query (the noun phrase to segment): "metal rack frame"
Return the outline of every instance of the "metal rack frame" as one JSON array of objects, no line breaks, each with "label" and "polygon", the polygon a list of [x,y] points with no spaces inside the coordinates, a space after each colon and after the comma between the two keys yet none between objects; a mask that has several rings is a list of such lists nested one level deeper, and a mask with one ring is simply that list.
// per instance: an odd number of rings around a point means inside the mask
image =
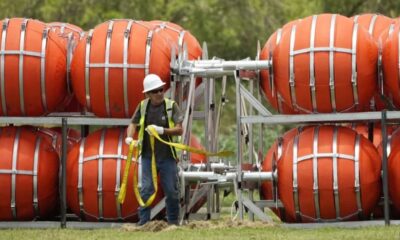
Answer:
[{"label": "metal rack frame", "polygon": [[[271,114],[253,94],[254,86],[251,79],[249,91],[242,83],[240,70],[249,70],[257,73],[263,69],[269,69],[270,61],[253,60],[225,61],[221,59],[215,59],[208,60],[206,45],[203,45],[204,52],[203,56],[204,60],[188,60],[186,46],[178,53],[178,59],[171,58],[171,69],[173,78],[171,82],[171,97],[177,99],[182,106],[186,106],[183,143],[189,143],[192,120],[197,118],[205,120],[205,134],[212,137],[206,138],[206,149],[210,151],[216,151],[217,147],[215,134],[217,133],[215,103],[215,78],[220,77],[233,76],[235,80],[236,100],[236,115],[237,163],[235,172],[226,172],[222,174],[212,171],[212,164],[216,163],[208,160],[205,166],[205,171],[181,171],[181,178],[184,186],[190,181],[200,181],[217,186],[228,182],[234,186],[238,203],[239,218],[243,221],[245,207],[251,212],[250,219],[255,215],[264,221],[271,222],[271,218],[262,211],[262,207],[268,205],[264,203],[257,204],[252,198],[243,196],[243,182],[248,181],[259,181],[277,179],[276,173],[270,172],[243,172],[242,165],[245,159],[242,147],[244,146],[243,129],[248,128],[249,149],[254,149],[252,124],[261,124],[261,135],[263,125],[298,123],[343,122],[372,121],[381,122],[382,126],[383,149],[382,160],[385,224],[390,225],[389,212],[389,205],[387,171],[387,154],[386,150],[387,140],[386,126],[389,121],[400,120],[400,112],[395,111],[391,112],[335,113],[324,114],[276,115]],[[67,129],[69,125],[78,125],[82,126],[89,125],[128,126],[130,119],[101,118],[82,116],[60,115],[61,116],[38,117],[0,117],[0,124],[62,125],[61,186],[60,197],[61,207],[60,228],[67,228],[66,209],[66,181]],[[196,77],[204,77],[203,93],[204,97],[204,112],[194,112],[194,105],[198,92],[194,90]],[[214,208],[211,203],[215,203],[215,195],[209,190],[207,200],[207,213],[209,218]],[[119,224],[100,224],[87,223],[86,226],[116,226]],[[246,101],[249,105],[249,115],[243,113],[246,107],[242,107]],[[0,227],[9,226],[14,222],[0,222]],[[183,195],[189,199],[187,189],[182,187]],[[254,162],[251,150],[247,160]],[[187,162],[187,153],[183,152],[182,159]],[[55,223],[50,223],[47,227],[52,227]],[[163,209],[161,204],[157,211]],[[37,225],[46,225],[44,222]],[[183,96],[187,97],[186,101]]]},{"label": "metal rack frame", "polygon": [[[207,77],[233,75],[235,79],[236,91],[236,111],[237,127],[236,131],[237,147],[237,176],[234,183],[239,207],[239,213],[240,219],[243,219],[244,206],[257,215],[263,220],[269,221],[269,217],[265,215],[260,214],[259,209],[253,202],[242,196],[242,183],[243,179],[242,162],[244,158],[242,150],[243,142],[242,130],[245,124],[250,129],[252,129],[253,124],[269,125],[278,124],[301,123],[331,123],[346,122],[369,121],[381,122],[382,130],[383,147],[382,160],[382,180],[384,196],[384,213],[386,226],[390,224],[389,211],[388,178],[387,180],[387,153],[386,149],[387,143],[387,137],[386,126],[389,121],[394,121],[400,119],[400,112],[393,111],[389,113],[385,110],[381,112],[339,113],[286,115],[273,115],[265,108],[258,98],[253,97],[253,86],[251,81],[249,92],[241,83],[240,70],[250,70],[258,72],[263,69],[268,69],[271,63],[268,60],[264,61],[257,60],[253,61],[245,60],[238,61],[208,60],[189,61],[185,56],[185,51],[183,51],[183,56],[177,59],[181,62],[171,61],[171,67],[173,71],[180,75],[190,75],[192,79],[196,76]],[[250,105],[250,115],[243,114],[243,102],[246,100]],[[252,130],[250,132],[250,144],[249,148],[253,149]],[[254,108],[259,114],[252,114]],[[249,158],[252,162],[252,153]],[[259,57],[259,48],[257,55]]]}]

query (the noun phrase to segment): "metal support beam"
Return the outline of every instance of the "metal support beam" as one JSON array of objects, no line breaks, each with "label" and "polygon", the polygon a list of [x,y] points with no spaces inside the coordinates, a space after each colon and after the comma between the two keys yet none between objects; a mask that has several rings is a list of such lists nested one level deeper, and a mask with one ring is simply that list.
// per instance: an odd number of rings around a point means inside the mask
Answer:
[{"label": "metal support beam", "polygon": [[387,114],[386,110],[383,110],[381,114],[382,114],[381,122],[382,140],[382,168],[383,174],[382,178],[384,199],[384,213],[385,225],[389,226],[390,224],[389,200],[388,179],[388,171],[387,150],[387,139],[386,122]]},{"label": "metal support beam", "polygon": [[163,199],[156,204],[156,206],[155,206],[151,209],[150,218],[150,219],[154,219],[154,217],[158,214],[165,208],[166,204],[166,197],[163,198]]},{"label": "metal support beam", "polygon": [[61,219],[60,217],[61,223],[61,228],[66,228],[66,210],[67,206],[66,201],[66,170],[67,150],[67,118],[62,118],[62,144],[61,165],[61,185],[60,183],[61,188],[60,205]]},{"label": "metal support beam", "polygon": [[253,212],[255,216],[256,216],[261,220],[265,222],[273,222],[271,218],[267,215],[256,205],[250,200],[247,198],[243,196],[242,195],[242,199],[244,206],[245,206],[252,212]]},{"label": "metal support beam", "polygon": [[237,188],[236,192],[237,196],[239,212],[239,216],[240,220],[243,220],[243,211],[242,190],[242,159],[243,155],[242,150],[242,138],[241,129],[242,123],[241,118],[242,114],[241,109],[242,104],[241,99],[241,87],[240,81],[239,72],[240,71],[236,70],[234,76],[235,76],[236,92],[236,112],[237,142],[237,175],[237,184],[235,185]]}]

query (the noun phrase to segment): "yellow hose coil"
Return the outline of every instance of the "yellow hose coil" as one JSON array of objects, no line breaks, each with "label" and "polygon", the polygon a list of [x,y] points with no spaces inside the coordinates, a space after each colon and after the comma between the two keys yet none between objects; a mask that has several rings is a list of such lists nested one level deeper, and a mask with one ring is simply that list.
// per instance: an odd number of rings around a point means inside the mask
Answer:
[{"label": "yellow hose coil", "polygon": [[[210,152],[204,150],[191,147],[183,144],[170,142],[163,140],[158,134],[156,130],[153,127],[149,126],[147,128],[150,133],[150,139],[152,154],[152,161],[151,165],[152,173],[152,177],[154,189],[154,192],[145,203],[141,197],[138,187],[137,174],[135,171],[133,174],[133,184],[134,192],[139,204],[143,207],[147,207],[151,205],[155,198],[156,194],[158,190],[157,177],[157,173],[154,149],[155,137],[161,142],[170,146],[183,150],[196,153],[201,154],[208,156],[212,156],[227,157],[233,155],[233,151],[222,151],[214,153]],[[126,187],[133,154],[135,153],[135,163],[137,163],[138,148],[133,141],[129,146],[128,156],[124,171],[123,179],[118,197],[118,201],[123,204],[126,194]],[[138,170],[137,166],[135,169]]]}]

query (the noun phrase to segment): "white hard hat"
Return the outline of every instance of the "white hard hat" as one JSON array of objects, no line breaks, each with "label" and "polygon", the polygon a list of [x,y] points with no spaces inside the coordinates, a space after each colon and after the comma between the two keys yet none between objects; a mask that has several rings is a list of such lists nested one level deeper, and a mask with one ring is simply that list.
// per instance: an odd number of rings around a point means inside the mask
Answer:
[{"label": "white hard hat", "polygon": [[162,81],[158,75],[154,74],[148,74],[144,79],[143,83],[143,87],[144,87],[143,93],[149,92],[150,91],[161,87],[165,85],[165,82]]}]

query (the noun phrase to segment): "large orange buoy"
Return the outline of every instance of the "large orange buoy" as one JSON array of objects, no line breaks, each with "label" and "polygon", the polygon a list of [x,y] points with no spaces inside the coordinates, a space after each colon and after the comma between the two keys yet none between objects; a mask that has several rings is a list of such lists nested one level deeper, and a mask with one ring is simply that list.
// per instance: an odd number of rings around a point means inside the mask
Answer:
[{"label": "large orange buoy", "polygon": [[45,114],[54,110],[62,103],[67,94],[66,73],[66,51],[56,34],[50,31],[48,26],[40,21],[29,19],[12,18],[1,20],[2,29],[0,33],[0,47],[2,54],[0,54],[0,115],[5,116],[36,116]]},{"label": "large orange buoy", "polygon": [[284,101],[296,111],[303,113],[320,113],[353,111],[361,109],[368,104],[376,88],[376,67],[378,51],[376,43],[366,31],[347,17],[333,14],[324,14],[311,16],[301,20],[298,24],[292,26],[291,30],[282,35],[280,42],[274,50],[273,63],[273,71],[277,90],[281,95]]},{"label": "large orange buoy", "polygon": [[[190,152],[190,159],[192,164],[206,163],[207,161],[207,159],[205,155],[200,154],[192,152]],[[195,148],[204,150],[204,148],[201,144],[199,140],[196,136],[192,135],[191,134],[190,141],[190,146]]]},{"label": "large orange buoy", "polygon": [[395,209],[391,213],[391,215],[400,216],[400,192],[399,194],[400,186],[400,179],[399,175],[400,167],[399,161],[400,157],[400,130],[396,130],[392,135],[387,144],[388,168],[388,175],[389,191],[390,199]]},{"label": "large orange buoy", "polygon": [[379,199],[381,187],[380,179],[381,165],[380,157],[375,147],[366,139],[349,128],[334,126],[318,126],[306,129],[296,136],[289,142],[278,163],[278,185],[279,197],[283,204],[287,214],[298,222],[310,222],[351,220],[364,218],[369,215],[376,205]]},{"label": "large orange buoy", "polygon": [[386,92],[386,96],[390,99],[395,107],[398,108],[400,107],[400,95],[399,72],[400,68],[399,63],[399,52],[400,50],[398,41],[399,41],[400,24],[396,24],[393,30],[386,39],[386,41],[383,41],[382,54],[383,79],[384,88]]},{"label": "large orange buoy", "polygon": [[[372,134],[371,135],[372,139],[369,139],[369,128],[368,124],[358,123],[360,124],[354,123],[348,126],[349,127],[354,130],[359,134],[360,134],[371,141],[375,147],[377,147],[381,146],[382,142],[382,129],[380,124],[374,124],[371,130]],[[399,127],[396,125],[388,125],[386,129],[387,133],[387,137],[390,139],[391,134]]]},{"label": "large orange buoy", "polygon": [[85,32],[79,27],[69,23],[57,22],[52,22],[47,24],[50,28],[50,31],[56,33],[59,38],[63,41],[65,48],[67,52],[67,77],[68,91],[69,95],[65,99],[64,103],[55,111],[74,112],[82,112],[83,108],[76,99],[72,91],[70,76],[71,68],[71,63],[75,49],[80,40],[84,37]]},{"label": "large orange buoy", "polygon": [[0,166],[0,221],[21,220],[32,220],[38,218],[43,219],[55,217],[59,206],[58,201],[58,178],[59,160],[58,156],[50,144],[34,133],[33,128],[15,127],[5,127],[0,129],[0,153],[1,157]]},{"label": "large orange buoy", "polygon": [[[175,57],[179,57],[178,56],[179,51],[184,52],[185,49],[187,52],[187,56],[189,60],[196,60],[202,58],[202,50],[200,45],[196,38],[188,31],[178,25],[174,23],[157,20],[154,20],[149,22],[155,27],[155,31],[162,35],[165,40],[170,43],[170,45],[176,47],[175,51],[176,55]],[[202,82],[202,78],[198,77],[196,80],[196,87]],[[187,96],[183,96],[185,100]]]},{"label": "large orange buoy", "polygon": [[379,49],[378,70],[378,77],[379,89],[381,92],[381,96],[388,107],[388,109],[392,110],[394,108],[393,101],[392,97],[388,89],[388,87],[385,83],[384,78],[383,68],[382,61],[383,47],[385,43],[389,37],[393,32],[394,28],[396,25],[396,23],[392,23],[389,27],[384,30],[383,31],[379,37],[378,42]]},{"label": "large orange buoy", "polygon": [[147,74],[152,73],[159,75],[169,86],[171,49],[173,46],[171,42],[167,42],[161,34],[154,30],[155,26],[147,22],[131,20],[111,20],[97,26],[88,32],[85,37],[78,45],[75,51],[72,63],[72,83],[74,91],[78,101],[90,111],[101,117],[131,117],[138,103],[144,98],[143,89],[143,79]]},{"label": "large orange buoy", "polygon": [[[387,31],[390,27],[394,25],[395,21],[394,19],[378,14],[363,14],[357,15],[351,18],[355,22],[366,29],[376,42],[381,50],[381,46],[379,42],[382,37],[381,36],[383,32]],[[379,83],[378,88],[370,102],[370,106],[367,106],[366,110],[379,111],[386,108],[385,101],[382,100],[380,92],[382,87],[382,82],[379,77]],[[378,60],[378,73],[380,77],[382,71],[380,57]],[[381,51],[379,51],[379,58],[381,55]]]},{"label": "large orange buoy", "polygon": [[155,31],[159,32],[166,35],[165,37],[166,41],[171,43],[171,45],[182,49],[185,43],[187,47],[188,55],[189,60],[195,60],[201,57],[202,53],[202,50],[200,45],[196,38],[188,31],[184,29],[180,26],[174,23],[161,21],[157,20],[150,21],[150,23],[156,27]]},{"label": "large orange buoy", "polygon": [[364,27],[373,38],[377,42],[379,38],[383,31],[387,29],[390,25],[395,23],[395,19],[390,18],[383,15],[367,13],[367,14],[356,15],[350,18],[355,22],[357,23],[361,26]]},{"label": "large orange buoy", "polygon": [[[279,92],[276,91],[276,85],[274,77],[273,70],[272,66],[267,70],[261,70],[260,75],[261,80],[260,83],[261,89],[265,97],[272,107],[278,111],[279,113],[283,113],[287,114],[294,113],[293,109],[286,104],[283,99]],[[279,44],[282,34],[287,31],[290,31],[292,26],[296,24],[302,20],[296,20],[290,22],[286,24],[281,28],[274,32],[267,41],[262,50],[260,54],[260,60],[272,60],[274,53],[275,46]]]},{"label": "large orange buoy", "polygon": [[[293,139],[297,135],[305,129],[302,127],[297,127],[299,128],[294,128],[290,130],[285,133],[275,141],[268,151],[262,163],[261,169],[268,172],[272,171],[276,171],[277,167],[277,163],[278,163],[282,156],[283,150],[284,152],[289,141]],[[261,185],[260,190],[262,198],[266,200],[277,200],[279,194],[277,186],[277,179],[273,179],[272,181],[264,181]],[[272,207],[271,210],[280,217],[282,221],[292,222],[296,221],[294,219],[290,219],[290,216],[285,213],[281,208],[276,207]]]},{"label": "large orange buoy", "polygon": [[[92,133],[86,138],[72,148],[68,155],[67,166],[67,202],[73,213],[79,216],[84,220],[93,221],[138,221],[138,209],[139,205],[134,195],[133,188],[132,174],[136,165],[132,164],[131,171],[129,175],[124,204],[119,204],[118,200],[118,196],[125,166],[125,161],[128,151],[128,145],[124,143],[125,133],[125,128],[105,128]],[[162,196],[162,191],[160,190],[154,203],[155,204],[159,201]]]},{"label": "large orange buoy", "polygon": [[[400,132],[395,125],[387,125],[387,140],[386,153],[389,160],[391,154],[397,154],[398,149],[397,149],[400,143]],[[393,199],[391,199],[390,204],[390,215],[391,219],[400,219],[400,209],[395,209]],[[384,207],[382,204],[378,204],[373,212],[373,216],[375,219],[384,218]],[[396,174],[394,169],[390,169],[390,163],[388,171],[390,193],[396,194],[394,189],[391,189],[392,183],[396,179],[389,178],[394,176],[390,174]],[[381,141],[377,147],[380,156],[382,156],[383,152],[382,142]],[[381,193],[381,199],[383,199],[383,190]],[[392,159],[387,161],[393,161]],[[375,130],[374,133],[375,136]],[[396,185],[396,183],[393,184]]]},{"label": "large orange buoy", "polygon": [[[399,146],[400,146],[400,129],[398,128],[390,132],[389,130],[387,133],[388,136],[387,141],[387,155],[389,158],[393,150]],[[378,150],[381,154],[382,152],[382,142],[378,147]],[[388,125],[387,129],[390,129]]]}]

